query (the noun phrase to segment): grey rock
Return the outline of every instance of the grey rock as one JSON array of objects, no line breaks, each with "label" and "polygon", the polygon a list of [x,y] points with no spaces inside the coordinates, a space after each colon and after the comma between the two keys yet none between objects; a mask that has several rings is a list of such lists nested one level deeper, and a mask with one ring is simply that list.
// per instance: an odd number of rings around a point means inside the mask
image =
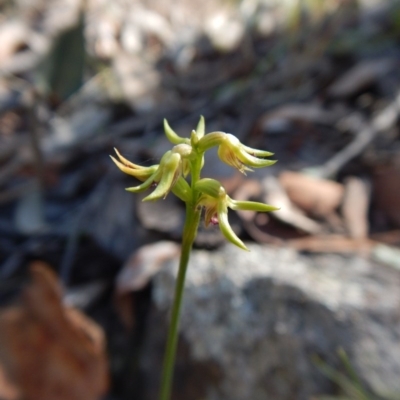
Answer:
[{"label": "grey rock", "polygon": [[[181,337],[174,383],[174,399],[207,400],[273,400],[309,399],[316,395],[333,393],[334,387],[312,360],[317,356],[336,368],[340,366],[337,360],[337,349],[343,346],[362,381],[376,393],[400,393],[400,274],[397,270],[382,266],[357,256],[346,257],[335,255],[304,256],[290,249],[248,245],[252,252],[248,253],[229,245],[217,251],[194,251],[188,269],[181,323]],[[166,331],[166,317],[171,304],[178,262],[169,262],[155,278],[153,292],[154,309],[149,321],[149,327],[142,365],[148,383],[155,391],[148,393],[148,399],[154,399]]]}]

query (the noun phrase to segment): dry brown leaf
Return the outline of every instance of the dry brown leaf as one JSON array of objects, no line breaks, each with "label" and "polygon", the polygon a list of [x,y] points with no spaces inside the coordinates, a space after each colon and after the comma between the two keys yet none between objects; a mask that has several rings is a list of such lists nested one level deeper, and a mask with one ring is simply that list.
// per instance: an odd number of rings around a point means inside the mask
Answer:
[{"label": "dry brown leaf", "polygon": [[265,202],[281,208],[277,211],[271,212],[276,218],[301,230],[308,233],[313,234],[319,233],[322,229],[321,225],[307,216],[299,209],[295,206],[289,197],[284,188],[281,184],[279,179],[272,176],[269,176],[262,181],[262,187],[265,193]]},{"label": "dry brown leaf", "polygon": [[144,246],[134,252],[124,265],[116,279],[116,297],[115,299],[117,310],[122,321],[128,330],[133,328],[134,323],[133,316],[133,305],[131,297],[131,293],[145,287],[151,279],[160,269],[164,264],[168,260],[178,259],[180,248],[176,243],[168,241],[160,241],[160,242]]},{"label": "dry brown leaf", "polygon": [[355,177],[348,177],[345,182],[345,189],[342,207],[342,214],[350,237],[357,239],[366,238],[368,235],[369,226],[368,221],[369,195],[369,188],[366,182],[359,178]]},{"label": "dry brown leaf", "polygon": [[282,186],[285,190],[291,201],[298,207],[311,215],[314,215],[320,217],[325,217],[334,212],[336,208],[340,205],[343,196],[344,190],[343,186],[339,183],[328,180],[320,179],[295,172],[285,171],[280,174],[279,179]]},{"label": "dry brown leaf", "polygon": [[161,241],[153,244],[142,246],[139,250],[135,251],[127,261],[118,275],[116,279],[116,285],[117,293],[121,294],[142,289],[159,270],[165,262],[167,260],[178,258],[180,246],[175,243],[170,241]]},{"label": "dry brown leaf", "polygon": [[62,291],[55,275],[47,266],[41,263],[36,263],[31,266],[32,282],[23,292],[20,306],[14,306],[3,311],[0,315],[0,355],[8,374],[21,390],[24,400],[96,400],[107,391],[108,383],[108,371],[105,350],[105,341],[102,329],[79,311],[62,306]]},{"label": "dry brown leaf", "polygon": [[3,400],[17,400],[21,398],[21,394],[15,383],[12,382],[4,369],[4,368],[0,363],[0,399]]},{"label": "dry brown leaf", "polygon": [[345,254],[357,252],[358,253],[365,256],[369,254],[375,243],[371,240],[367,239],[354,239],[339,235],[329,235],[325,236],[311,236],[287,241],[286,244],[299,251],[306,251],[318,253],[341,253]]}]

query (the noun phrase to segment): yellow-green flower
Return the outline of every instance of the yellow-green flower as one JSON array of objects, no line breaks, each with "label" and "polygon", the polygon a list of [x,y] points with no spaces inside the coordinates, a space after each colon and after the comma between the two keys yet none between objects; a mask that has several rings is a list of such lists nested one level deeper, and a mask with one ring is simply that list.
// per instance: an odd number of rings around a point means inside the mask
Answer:
[{"label": "yellow-green flower", "polygon": [[171,150],[165,153],[161,160],[159,165],[154,165],[150,167],[142,167],[132,163],[123,157],[115,150],[120,160],[118,162],[115,158],[111,157],[120,170],[141,180],[143,183],[137,186],[125,189],[130,192],[141,192],[154,185],[156,186],[155,190],[149,195],[142,200],[144,201],[155,200],[166,197],[169,192],[179,180],[179,184],[176,188],[176,195],[185,201],[188,199],[189,193],[187,182],[182,182],[180,179],[185,171],[186,174],[189,168],[187,160],[182,158],[190,153],[191,147],[188,145],[178,145]]},{"label": "yellow-green flower", "polygon": [[273,160],[266,160],[265,157],[269,157],[273,155],[273,153],[266,151],[251,148],[242,144],[236,137],[230,134],[222,132],[213,132],[203,137],[198,144],[198,149],[201,151],[205,151],[214,146],[218,146],[218,155],[221,160],[227,164],[237,169],[241,172],[245,174],[245,171],[253,171],[248,167],[261,168],[272,165],[277,161]]},{"label": "yellow-green flower", "polygon": [[205,208],[205,224],[206,228],[210,224],[218,224],[222,233],[228,241],[245,250],[248,250],[244,244],[237,236],[231,227],[228,220],[228,208],[235,210],[248,210],[262,212],[274,211],[279,208],[263,203],[248,201],[236,201],[229,197],[220,182],[213,179],[204,178],[198,181],[195,187],[201,194],[199,199],[197,205]]}]

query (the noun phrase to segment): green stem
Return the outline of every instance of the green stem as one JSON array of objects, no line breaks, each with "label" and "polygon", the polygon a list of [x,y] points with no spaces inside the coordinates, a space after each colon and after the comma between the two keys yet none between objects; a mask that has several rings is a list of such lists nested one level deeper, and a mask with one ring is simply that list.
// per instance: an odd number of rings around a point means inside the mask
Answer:
[{"label": "green stem", "polygon": [[183,234],[182,245],[179,268],[175,291],[167,342],[164,358],[160,396],[160,400],[170,400],[173,373],[178,336],[178,329],[183,295],[186,272],[193,243],[196,236],[198,226],[200,218],[200,210],[196,210],[192,202],[186,203],[186,219]]}]

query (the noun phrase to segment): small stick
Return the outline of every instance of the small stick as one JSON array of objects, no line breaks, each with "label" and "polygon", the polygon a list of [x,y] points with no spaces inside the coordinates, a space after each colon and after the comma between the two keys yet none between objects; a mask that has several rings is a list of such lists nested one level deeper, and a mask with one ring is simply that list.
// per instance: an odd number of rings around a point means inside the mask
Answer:
[{"label": "small stick", "polygon": [[398,92],[394,100],[385,108],[374,117],[370,123],[365,123],[360,131],[356,136],[353,141],[327,161],[321,169],[318,175],[322,178],[329,178],[333,176],[346,164],[352,159],[361,153],[372,141],[378,134],[392,127],[395,123],[400,112],[400,92]]}]

